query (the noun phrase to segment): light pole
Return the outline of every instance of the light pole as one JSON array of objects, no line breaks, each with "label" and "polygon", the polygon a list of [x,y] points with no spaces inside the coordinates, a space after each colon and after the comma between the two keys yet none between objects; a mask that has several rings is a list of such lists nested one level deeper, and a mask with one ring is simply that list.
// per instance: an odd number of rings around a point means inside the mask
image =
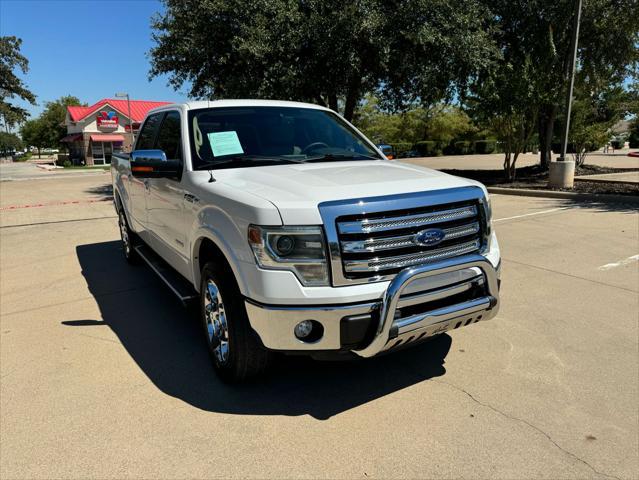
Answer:
[{"label": "light pole", "polygon": [[133,148],[134,140],[133,127],[133,123],[131,115],[130,100],[129,94],[127,93],[120,92],[115,94],[116,99],[117,98],[126,98],[127,100],[128,115],[129,119],[129,124],[131,140],[131,147],[130,145],[131,151]]},{"label": "light pole", "polygon": [[569,69],[566,73],[566,80],[570,75],[570,80],[566,96],[566,114],[565,127],[562,136],[562,151],[556,162],[550,162],[549,183],[551,187],[572,188],[574,184],[574,176],[575,162],[567,160],[566,158],[570,121],[573,91],[576,66],[582,0],[575,0],[575,10],[573,20],[573,33],[570,46],[571,50],[571,57],[569,65]]}]

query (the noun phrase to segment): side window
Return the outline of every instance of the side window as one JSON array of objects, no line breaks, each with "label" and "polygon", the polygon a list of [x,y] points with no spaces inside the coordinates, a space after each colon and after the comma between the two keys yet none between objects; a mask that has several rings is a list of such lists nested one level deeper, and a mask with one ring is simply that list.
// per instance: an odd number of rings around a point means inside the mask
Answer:
[{"label": "side window", "polygon": [[157,139],[157,148],[164,151],[168,159],[176,159],[181,160],[181,121],[179,112],[175,111],[170,111],[165,117],[161,125]]},{"label": "side window", "polygon": [[164,113],[158,113],[150,116],[148,118],[144,124],[138,138],[135,148],[137,150],[148,150],[153,149],[153,143],[155,138],[155,134],[159,125],[161,119]]}]

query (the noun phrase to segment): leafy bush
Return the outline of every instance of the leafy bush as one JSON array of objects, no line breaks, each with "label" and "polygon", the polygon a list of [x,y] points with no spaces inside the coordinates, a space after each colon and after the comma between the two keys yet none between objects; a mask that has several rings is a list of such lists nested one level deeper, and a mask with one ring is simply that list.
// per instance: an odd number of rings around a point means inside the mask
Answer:
[{"label": "leafy bush", "polygon": [[470,141],[456,141],[458,142],[454,142],[454,149],[455,154],[464,155],[473,153],[473,149],[472,144]]},{"label": "leafy bush", "polygon": [[66,168],[72,167],[73,165],[73,164],[70,160],[66,160],[63,162],[63,166]]},{"label": "leafy bush", "polygon": [[477,154],[489,154],[495,152],[496,148],[496,141],[488,139],[486,140],[478,140],[474,142],[474,152]]},{"label": "leafy bush", "polygon": [[421,156],[434,156],[438,146],[437,142],[433,141],[420,141],[416,142],[413,148],[418,151]]},{"label": "leafy bush", "polygon": [[454,155],[457,153],[455,149],[455,145],[454,142],[451,142],[443,147],[443,155]]},{"label": "leafy bush", "polygon": [[390,143],[390,144],[394,151],[396,155],[400,155],[410,150],[412,145],[409,143]]}]

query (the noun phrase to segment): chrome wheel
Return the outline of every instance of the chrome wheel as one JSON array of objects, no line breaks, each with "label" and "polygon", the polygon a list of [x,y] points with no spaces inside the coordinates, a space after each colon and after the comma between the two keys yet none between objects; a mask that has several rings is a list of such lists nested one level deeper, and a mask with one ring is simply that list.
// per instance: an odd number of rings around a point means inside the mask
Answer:
[{"label": "chrome wheel", "polygon": [[204,293],[204,311],[208,341],[210,346],[213,350],[215,357],[219,364],[224,364],[228,361],[229,353],[229,337],[228,328],[224,305],[219,289],[213,280],[209,278],[206,284],[206,290]]},{"label": "chrome wheel", "polygon": [[129,233],[124,214],[121,210],[119,213],[119,222],[120,232],[124,250],[125,256],[128,258],[131,254],[131,243]]}]

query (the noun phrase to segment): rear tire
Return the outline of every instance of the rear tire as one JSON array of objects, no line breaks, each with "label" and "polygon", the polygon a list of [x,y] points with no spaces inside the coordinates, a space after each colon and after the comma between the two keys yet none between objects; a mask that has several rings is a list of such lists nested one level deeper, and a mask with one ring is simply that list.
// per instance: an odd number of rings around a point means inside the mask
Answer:
[{"label": "rear tire", "polygon": [[120,208],[118,212],[118,223],[122,242],[122,246],[125,259],[130,264],[139,264],[139,257],[135,249],[137,242],[135,233],[131,230],[127,221],[126,216],[122,208]]},{"label": "rear tire", "polygon": [[242,297],[232,272],[228,266],[213,262],[207,262],[202,270],[200,289],[201,320],[208,349],[215,370],[220,379],[226,383],[238,383],[261,374],[267,369],[273,354],[265,349],[250,325]]}]

